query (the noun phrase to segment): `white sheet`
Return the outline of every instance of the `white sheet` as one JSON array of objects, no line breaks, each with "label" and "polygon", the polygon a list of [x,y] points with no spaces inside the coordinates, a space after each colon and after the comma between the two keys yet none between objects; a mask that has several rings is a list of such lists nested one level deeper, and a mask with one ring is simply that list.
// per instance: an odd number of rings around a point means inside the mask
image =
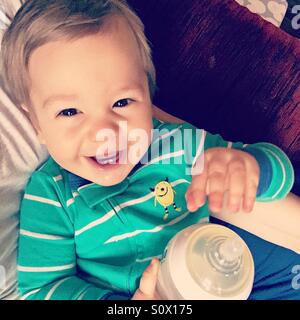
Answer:
[{"label": "white sheet", "polygon": [[13,105],[7,96],[0,87],[0,265],[5,272],[6,276],[5,283],[0,280],[0,298],[16,299],[16,252],[18,232],[19,215],[18,213],[20,200],[22,196],[23,189],[32,171],[46,158],[47,154],[45,148],[41,146],[37,140],[34,130],[25,115]]}]

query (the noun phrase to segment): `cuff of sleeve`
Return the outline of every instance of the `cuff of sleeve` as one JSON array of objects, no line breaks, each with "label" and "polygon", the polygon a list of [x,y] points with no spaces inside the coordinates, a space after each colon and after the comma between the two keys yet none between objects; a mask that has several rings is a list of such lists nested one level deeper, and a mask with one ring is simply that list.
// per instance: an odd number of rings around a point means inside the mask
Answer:
[{"label": "cuff of sleeve", "polygon": [[[274,145],[269,143],[256,143],[258,144],[250,145],[243,150],[250,153],[255,157],[256,157],[253,153],[258,154],[257,151],[263,153],[268,160],[269,164],[264,160],[263,166],[261,170],[266,170],[266,168],[271,166],[271,180],[267,189],[265,190],[257,196],[257,201],[269,201],[278,200],[284,198],[291,190],[293,186],[294,182],[294,172],[293,167],[289,159],[285,153],[281,149]],[[266,171],[262,171],[262,175],[266,173]],[[269,179],[267,176],[265,179]]]},{"label": "cuff of sleeve", "polygon": [[245,148],[244,151],[248,153],[254,157],[257,161],[259,165],[260,170],[259,183],[256,196],[258,198],[266,194],[272,182],[273,170],[271,163],[271,162],[266,154],[262,151],[256,148]]}]

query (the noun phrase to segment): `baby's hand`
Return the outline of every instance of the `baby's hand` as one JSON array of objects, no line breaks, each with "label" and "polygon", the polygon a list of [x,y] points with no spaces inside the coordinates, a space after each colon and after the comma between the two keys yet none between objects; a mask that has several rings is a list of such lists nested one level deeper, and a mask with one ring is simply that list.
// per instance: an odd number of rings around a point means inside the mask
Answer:
[{"label": "baby's hand", "polygon": [[248,153],[238,150],[219,147],[206,150],[204,154],[204,165],[203,172],[199,175],[194,175],[190,186],[187,191],[186,196],[187,206],[190,212],[196,211],[200,207],[204,205],[206,201],[206,194],[209,198],[209,207],[212,212],[217,213],[222,210],[224,193],[228,192],[228,209],[232,212],[239,212],[241,204],[244,211],[248,212],[252,211],[255,202],[259,178],[259,166],[255,158]]},{"label": "baby's hand", "polygon": [[156,292],[156,286],[159,267],[160,264],[158,259],[154,258],[151,263],[145,270],[140,280],[140,285],[138,289],[136,291],[132,298],[132,300],[156,300],[160,299],[157,293]]}]

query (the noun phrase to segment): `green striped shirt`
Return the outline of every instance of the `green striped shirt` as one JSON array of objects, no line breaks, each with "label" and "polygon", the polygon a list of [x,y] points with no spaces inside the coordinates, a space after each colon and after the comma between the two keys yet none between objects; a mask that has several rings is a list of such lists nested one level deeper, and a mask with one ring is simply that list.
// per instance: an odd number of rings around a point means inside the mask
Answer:
[{"label": "green striped shirt", "polygon": [[[277,147],[268,143],[259,143],[251,145],[244,145],[240,142],[234,143],[224,141],[220,135],[212,135],[187,123],[179,124],[166,123],[153,119],[153,124],[158,133],[153,136],[152,143],[141,164],[131,172],[127,178],[117,185],[105,187],[87,181],[76,184],[80,179],[62,168],[50,157],[32,176],[26,188],[21,207],[21,214],[18,265],[19,290],[23,299],[80,299],[131,298],[138,286],[140,277],[153,257],[161,257],[168,242],[177,232],[192,224],[208,221],[209,215],[208,203],[193,213],[188,212],[185,200],[185,193],[192,179],[191,170],[197,158],[208,148],[221,147],[242,149],[254,155],[260,164],[262,173],[269,172],[267,182],[259,186],[261,190],[257,197],[257,201],[269,201],[282,198],[290,191],[294,179],[292,166],[286,155]],[[174,192],[173,196],[163,202],[153,190],[163,182],[167,182]],[[166,211],[169,214],[165,220]]]}]

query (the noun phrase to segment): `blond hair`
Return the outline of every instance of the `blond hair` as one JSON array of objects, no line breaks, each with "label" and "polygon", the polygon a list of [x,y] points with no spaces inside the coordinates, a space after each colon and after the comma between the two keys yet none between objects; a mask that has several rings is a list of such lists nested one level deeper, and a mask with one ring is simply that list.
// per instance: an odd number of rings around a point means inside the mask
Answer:
[{"label": "blond hair", "polygon": [[84,36],[99,32],[105,20],[108,16],[119,15],[126,19],[136,38],[140,51],[144,67],[147,74],[150,93],[152,98],[155,90],[155,70],[151,56],[151,50],[144,34],[144,28],[143,24],[137,15],[132,11],[124,0],[27,0],[18,12],[5,33],[2,42],[1,70],[5,85],[14,102],[20,105],[25,104],[30,105],[28,65],[30,57],[34,50],[43,45],[49,42],[62,39],[78,39]]}]

